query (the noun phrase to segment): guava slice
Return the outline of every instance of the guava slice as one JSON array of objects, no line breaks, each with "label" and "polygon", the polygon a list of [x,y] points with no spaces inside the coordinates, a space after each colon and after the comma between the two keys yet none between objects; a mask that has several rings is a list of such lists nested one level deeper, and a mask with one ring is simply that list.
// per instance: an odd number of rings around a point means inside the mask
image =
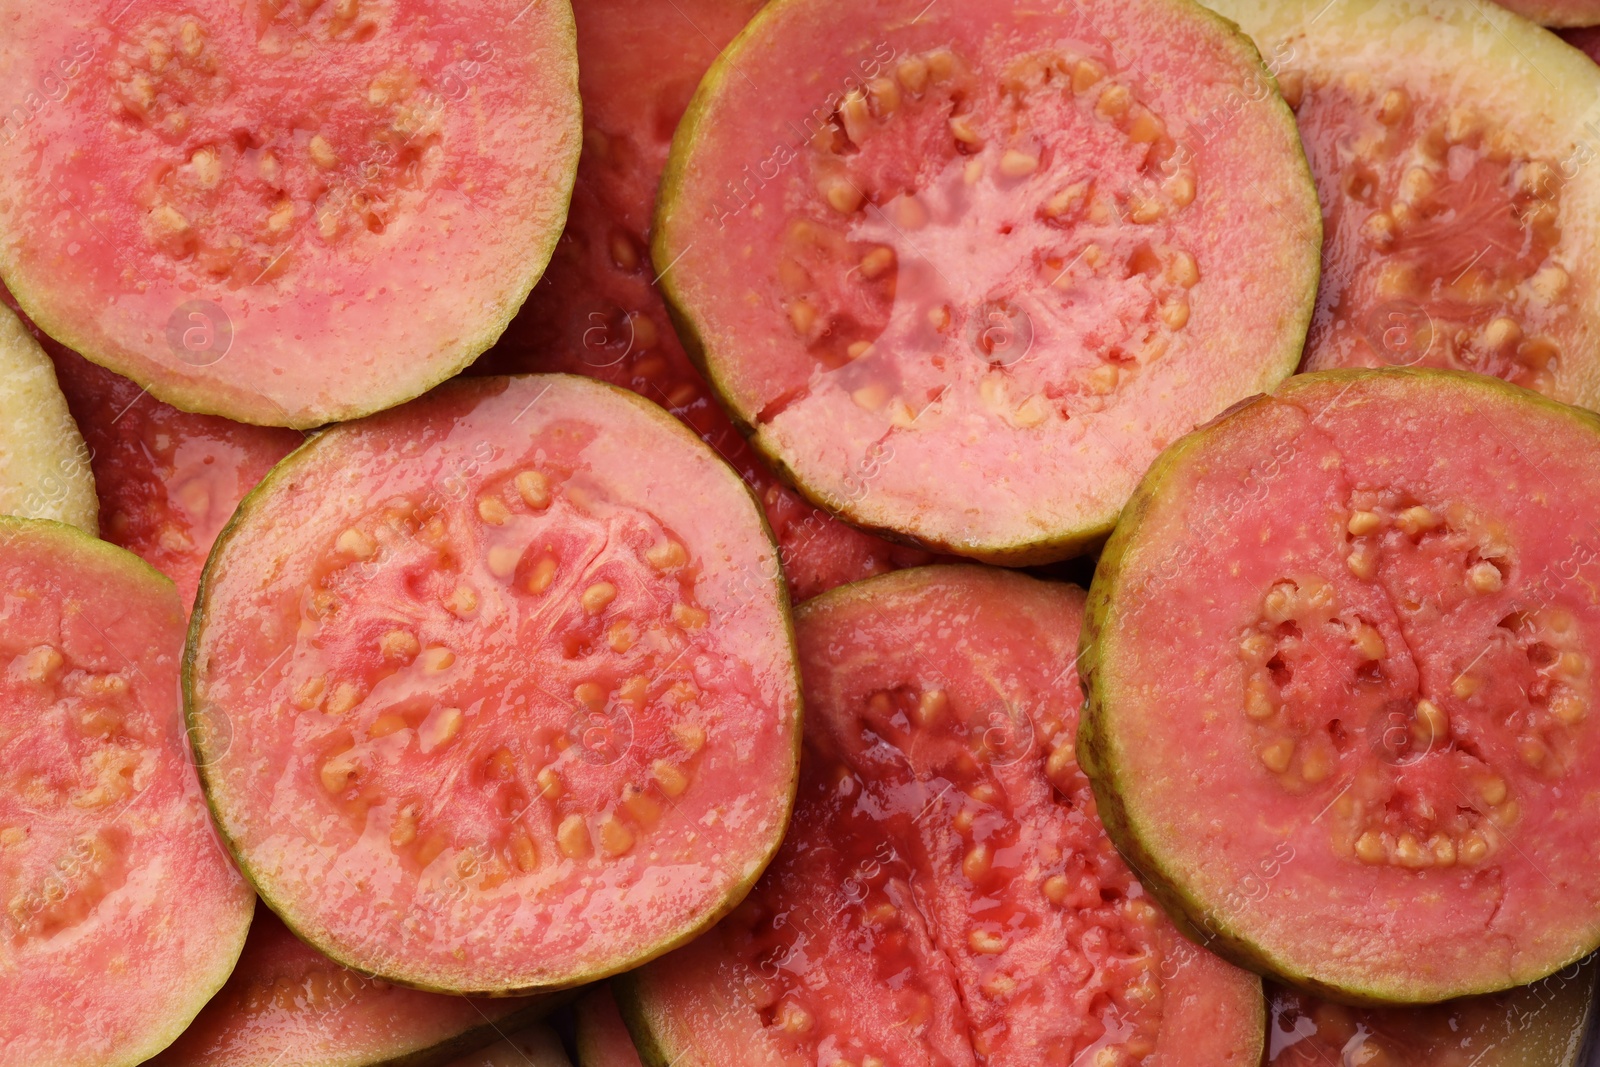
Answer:
[{"label": "guava slice", "polygon": [[57,340],[183,409],[254,423],[309,427],[390,407],[455,374],[495,340],[539,276],[561,229],[581,142],[575,52],[569,3],[314,0],[244,4],[199,0],[178,11],[162,0],[46,7],[28,0],[3,0],[0,80],[20,92],[23,104],[0,118],[0,274],[31,318]]},{"label": "guava slice", "polygon": [[23,323],[0,301],[0,424],[6,428],[0,438],[0,514],[61,521],[94,535],[98,525],[95,483],[90,467],[90,453],[72,417],[48,358]]},{"label": "guava slice", "polygon": [[1256,1067],[1261,1055],[1265,1012],[1258,979],[1191,944],[1162,916],[1106,839],[1072,751],[1079,690],[1074,663],[1083,597],[1079,588],[967,565],[904,570],[842,588],[801,606],[796,621],[807,705],[806,751],[793,828],[782,852],[749,898],[715,930],[673,955],[613,981],[644,1062],[654,1065],[941,1065],[1134,1064]]},{"label": "guava slice", "polygon": [[486,1049],[465,1056],[451,1062],[448,1067],[571,1067],[570,1062],[556,1034],[547,1026],[537,1026],[498,1042]]},{"label": "guava slice", "polygon": [[4,1067],[121,1067],[142,1062],[174,1040],[229,975],[246,937],[254,899],[215,838],[186,748],[177,701],[184,614],[172,584],[133,555],[59,522],[2,517],[0,521],[0,586],[6,590],[0,638],[0,907],[0,979],[8,993],[0,1019],[0,1064]]},{"label": "guava slice", "polygon": [[1529,983],[1583,956],[1600,942],[1600,881],[1593,877],[1592,843],[1600,818],[1584,798],[1600,771],[1600,733],[1588,713],[1600,640],[1600,613],[1589,595],[1600,554],[1592,518],[1600,504],[1600,418],[1481,375],[1432,369],[1307,374],[1174,445],[1151,470],[1105,549],[1091,587],[1083,641],[1087,709],[1077,746],[1110,834],[1159,897],[1217,951],[1318,994],[1351,1001],[1426,1003]]},{"label": "guava slice", "polygon": [[258,909],[243,951],[227,983],[176,1042],[150,1062],[151,1067],[377,1067],[442,1063],[461,1053],[483,1048],[548,1010],[547,998],[463,998],[410,990],[343,968],[295,938],[268,909]]},{"label": "guava slice", "polygon": [[1310,997],[1282,987],[1272,987],[1267,1067],[1339,1067],[1344,1063],[1367,1067],[1579,1067],[1593,1012],[1596,966],[1592,960],[1516,990],[1425,1007],[1356,1009]]},{"label": "guava slice", "polygon": [[[1600,136],[1590,108],[1600,93],[1600,70],[1551,34],[1490,4],[1412,3],[1407,0],[1219,0],[1211,5],[1254,35],[1294,107],[1320,192],[1326,233],[1324,278],[1306,348],[1305,368],[1408,366],[1445,367],[1494,375],[1579,406],[1600,407],[1600,267]],[[1467,55],[1474,75],[1461,77]]]},{"label": "guava slice", "polygon": [[744,483],[683,425],[635,394],[575,375],[463,379],[395,411],[326,430],[273,469],[218,539],[197,595],[185,673],[186,701],[212,809],[244,872],[293,932],[337,961],[397,983],[440,992],[500,994],[579,984],[645,961],[691,937],[741,900],[779,844],[792,802],[799,736],[798,688],[784,592],[769,534]]},{"label": "guava slice", "polygon": [[[87,448],[83,479],[97,498],[106,539],[135,553],[174,581],[186,610],[193,601],[201,570],[214,539],[241,500],[277,461],[304,440],[304,434],[288,429],[250,426],[217,417],[185,413],[153,398],[133,382],[92,363],[58,343],[22,319],[53,365],[54,375]],[[0,287],[0,301],[10,306],[11,294]]]},{"label": "guava slice", "polygon": [[578,1067],[643,1067],[637,1050],[621,1016],[609,985],[602,985],[579,1000],[573,1009]]},{"label": "guava slice", "polygon": [[[964,0],[930,6],[910,0],[807,0],[768,6],[708,73],[677,132],[658,207],[652,254],[687,344],[751,441],[814,502],[862,526],[984,561],[1025,564],[1064,558],[1101,539],[1158,449],[1232,403],[1278,382],[1297,362],[1316,287],[1320,220],[1299,141],[1253,46],[1232,27],[1187,0],[1073,4],[1048,13]],[[1210,128],[1201,121],[1224,110],[1228,120]]]},{"label": "guava slice", "polygon": [[640,5],[632,0],[588,0],[575,12],[586,134],[567,225],[549,269],[500,340],[474,365],[474,373],[571,372],[625,386],[667,408],[694,428],[744,478],[763,503],[793,596],[803,600],[842,583],[931,560],[927,553],[876,538],[836,520],[785,486],[735,429],[686,355],[669,321],[648,257],[650,220],[674,129],[703,73],[761,5],[759,0],[677,0],[673,3]]}]

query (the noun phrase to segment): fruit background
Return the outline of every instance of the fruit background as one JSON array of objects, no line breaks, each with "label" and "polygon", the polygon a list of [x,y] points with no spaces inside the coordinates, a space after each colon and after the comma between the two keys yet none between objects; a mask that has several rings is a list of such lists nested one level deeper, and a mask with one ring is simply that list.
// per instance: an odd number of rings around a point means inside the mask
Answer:
[{"label": "fruit background", "polygon": [[776,1065],[1001,1064],[1502,1067],[1596,1065],[1600,741],[1587,714],[1600,635],[1600,418],[1600,4],[1453,0],[984,3],[804,0],[279,0],[0,7],[0,449],[0,978],[0,1065]]}]

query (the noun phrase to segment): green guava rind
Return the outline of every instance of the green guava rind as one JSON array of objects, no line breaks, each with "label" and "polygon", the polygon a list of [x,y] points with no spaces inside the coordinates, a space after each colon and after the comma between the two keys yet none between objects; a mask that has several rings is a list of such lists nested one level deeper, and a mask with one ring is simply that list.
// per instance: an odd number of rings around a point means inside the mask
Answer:
[{"label": "green guava rind", "polygon": [[[1387,1006],[1498,992],[1507,987],[1504,983],[1454,989],[1443,997],[1407,998],[1405,991],[1333,984],[1312,977],[1273,954],[1209,910],[1147,844],[1146,824],[1153,816],[1132,811],[1125,800],[1112,724],[1118,697],[1103,680],[1110,653],[1108,631],[1115,625],[1118,591],[1129,554],[1138,543],[1144,518],[1164,493],[1165,481],[1181,473],[1189,456],[1204,447],[1217,426],[1261,400],[1265,395],[1248,399],[1168,447],[1147,472],[1099,557],[1086,605],[1078,665],[1085,695],[1076,746],[1078,763],[1090,780],[1102,822],[1116,847],[1175,924],[1192,940],[1242,967],[1279,980],[1324,999],[1360,1006]],[[1453,370],[1392,368],[1380,371],[1347,369],[1326,370],[1290,377],[1274,395],[1285,396],[1310,385],[1328,382],[1356,382],[1371,376],[1458,383],[1564,415],[1590,432],[1600,434],[1600,415],[1570,406],[1491,377]],[[1592,945],[1568,958],[1554,962],[1551,972],[1577,962],[1600,944],[1599,924]]]},{"label": "green guava rind", "polygon": [[[814,505],[878,537],[930,551],[946,552],[998,566],[1025,567],[1060,561],[1099,547],[1117,523],[1116,513],[1086,517],[1077,525],[1046,537],[1011,543],[990,543],[915,534],[888,525],[863,512],[859,505],[844,505],[804,482],[783,458],[775,445],[736,408],[718,370],[718,349],[706,339],[711,332],[687,304],[671,270],[687,242],[676,240],[675,202],[690,174],[693,149],[723,82],[740,75],[738,64],[741,48],[787,8],[811,0],[777,0],[762,9],[720,55],[701,82],[680,121],[662,178],[651,228],[651,254],[669,318],[692,362],[701,372],[732,422],[783,480]],[[1287,262],[1275,277],[1299,278],[1305,294],[1295,320],[1287,324],[1283,350],[1263,370],[1256,388],[1269,389],[1294,371],[1301,359],[1303,341],[1313,315],[1321,268],[1321,215],[1311,171],[1303,152],[1296,152],[1292,161],[1316,223],[1317,239],[1307,244],[1300,262]],[[1183,3],[1215,26],[1236,46],[1246,63],[1260,67],[1262,76],[1276,88],[1277,82],[1263,64],[1257,44],[1232,21],[1201,5]],[[1295,129],[1294,114],[1275,92],[1275,112],[1287,129]]]},{"label": "green guava rind", "polygon": [[7,431],[0,443],[0,511],[20,517],[62,521],[92,535],[98,532],[98,504],[88,450],[66,404],[49,357],[18,317],[0,304],[0,413]]},{"label": "green guava rind", "polygon": [[[561,179],[548,206],[548,221],[522,256],[523,278],[494,297],[490,313],[484,316],[477,330],[456,342],[457,354],[447,363],[437,363],[417,378],[388,377],[377,380],[393,383],[388,389],[291,410],[252,390],[231,384],[198,381],[183,373],[161,373],[106,352],[73,315],[56,313],[37,293],[49,290],[50,280],[19,273],[14,257],[7,254],[7,242],[0,238],[0,276],[26,314],[53,339],[105,368],[139,381],[155,398],[187,412],[225,417],[240,422],[306,430],[375,413],[415,398],[457,375],[497,341],[543,274],[561,237],[574,186],[581,147],[582,108],[578,85],[577,32],[570,0],[554,0],[549,4],[560,21],[557,45],[568,59],[561,71],[548,73],[552,81],[559,77],[564,96],[571,104],[561,113],[542,113],[539,121],[559,120],[567,129],[564,157],[553,161]],[[492,302],[478,301],[475,309]]]},{"label": "green guava rind", "polygon": [[[246,519],[265,507],[280,482],[293,479],[295,460],[313,449],[324,434],[317,433],[279,462],[241,502],[232,519],[217,536],[200,579],[181,668],[183,710],[187,729],[195,741],[200,780],[217,834],[232,855],[239,870],[261,899],[295,935],[348,969],[363,970],[355,961],[305,936],[245,861],[239,844],[226,828],[215,794],[216,786],[204,768],[211,760],[202,748],[204,731],[199,722],[194,682],[200,634],[205,622],[214,563],[243,526]],[[800,679],[790,599],[781,571],[775,568],[771,581],[784,621],[784,639],[794,664],[795,714],[786,804],[778,828],[753,872],[730,888],[719,908],[711,910],[698,922],[659,943],[624,966],[576,976],[558,985],[484,990],[446,989],[400,976],[380,975],[388,982],[421,991],[457,995],[514,996],[561,992],[604,979],[644,964],[690,942],[717,923],[743,901],[780,848],[792,815],[798,783],[804,712],[799,696]],[[662,408],[626,388],[580,375],[547,374],[514,376],[572,380],[614,392],[657,420],[661,426],[702,448],[709,448],[694,432]],[[776,556],[776,540],[757,496],[730,467],[727,475],[743,489],[759,519],[763,535]]]}]

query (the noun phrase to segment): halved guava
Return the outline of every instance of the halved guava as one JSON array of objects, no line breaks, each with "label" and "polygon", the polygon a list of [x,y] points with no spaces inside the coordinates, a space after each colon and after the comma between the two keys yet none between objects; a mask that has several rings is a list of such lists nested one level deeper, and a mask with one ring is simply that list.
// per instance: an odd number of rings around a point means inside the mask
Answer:
[{"label": "halved guava", "polygon": [[404,408],[326,430],[279,465],[244,502],[212,552],[196,600],[185,671],[186,703],[213,812],[247,876],[292,931],[338,961],[397,983],[443,992],[497,994],[579,984],[645,961],[688,939],[739,902],[779,844],[792,803],[799,736],[799,697],[786,600],[770,536],[744,483],[689,431],[655,405],[623,390],[577,376],[542,375],[453,381]]},{"label": "halved guava", "polygon": [[411,1067],[443,1063],[459,1054],[480,1049],[546,1012],[549,998],[462,998],[410,990],[344,968],[298,940],[268,909],[258,909],[243,951],[227,983],[176,1042],[150,1062],[151,1067]]},{"label": "halved guava", "polygon": [[1600,885],[1593,850],[1600,812],[1588,799],[1600,774],[1600,716],[1588,716],[1600,654],[1600,613],[1592,594],[1600,561],[1599,417],[1479,375],[1433,369],[1305,374],[1171,447],[1151,470],[1103,552],[1091,589],[1083,642],[1087,708],[1077,746],[1110,833],[1156,895],[1217,951],[1318,994],[1351,1001],[1430,1002],[1521,985],[1551,973],[1600,945]]},{"label": "halved guava", "polygon": [[486,1049],[469,1054],[451,1062],[447,1067],[571,1067],[571,1063],[557,1036],[549,1027],[540,1025],[504,1039]]},{"label": "halved guava", "polygon": [[1544,26],[1555,27],[1586,27],[1600,24],[1600,3],[1595,0],[1497,0],[1498,5]]},{"label": "halved guava", "polygon": [[647,1064],[746,1065],[988,1065],[1093,1064],[1109,1067],[1256,1067],[1263,1047],[1264,1009],[1259,979],[1192,945],[1156,908],[1100,829],[1093,797],[1072,756],[1079,692],[1074,663],[1083,597],[1079,588],[968,565],[905,570],[842,588],[801,606],[796,621],[807,705],[806,751],[793,828],[778,858],[751,896],[716,929],[675,954],[615,980],[620,1004]]},{"label": "halved guava", "polygon": [[767,7],[709,71],[676,134],[654,228],[652,257],[693,354],[754,445],[815,502],[857,524],[960,555],[1020,565],[1067,557],[1103,537],[1149,462],[1164,444],[1243,397],[1276,384],[1297,362],[1315,294],[1320,226],[1315,195],[1292,122],[1249,40],[1189,0],[1078,3],[1048,12],[963,0],[928,5],[917,0],[788,0]]},{"label": "halved guava", "polygon": [[90,453],[72,417],[49,360],[23,322],[0,301],[0,419],[0,514],[61,521],[93,535],[98,527],[95,481],[90,468]]},{"label": "halved guava", "polygon": [[[103,537],[133,552],[174,581],[186,610],[193,601],[201,570],[214,539],[241,500],[277,461],[305,439],[294,430],[245,425],[217,417],[185,413],[153,398],[133,382],[85,360],[24,321],[54,366],[54,376],[87,446],[86,461],[74,468],[98,498]],[[0,287],[0,301],[10,305],[10,294]]]},{"label": "halved guava", "polygon": [[245,939],[255,899],[216,840],[187,751],[177,700],[184,613],[172,584],[133,555],[61,523],[0,517],[0,587],[5,590],[0,629],[0,975],[7,999],[0,1016],[0,1066],[11,1067],[122,1067],[145,1061],[176,1038],[229,975]]},{"label": "halved guava", "polygon": [[0,79],[22,103],[0,117],[0,274],[31,318],[54,338],[181,408],[256,423],[308,427],[393,406],[457,372],[494,341],[540,275],[561,228],[581,143],[574,36],[568,1],[276,0],[246,4],[199,0],[177,9],[162,0],[44,5],[25,0],[0,0]]},{"label": "halved guava", "polygon": [[602,985],[579,1000],[573,1009],[578,1067],[642,1067],[638,1053],[618,1009],[615,998],[609,985]]},{"label": "halved guava", "polygon": [[1600,92],[1600,70],[1551,34],[1490,4],[1393,0],[1216,0],[1211,5],[1253,34],[1295,109],[1323,205],[1326,239],[1323,281],[1307,344],[1305,368],[1408,366],[1445,367],[1494,375],[1573,404],[1600,408],[1600,127],[1590,111]]},{"label": "halved guava", "polygon": [[848,581],[930,560],[925,552],[883,541],[838,521],[783,485],[733,426],[686,355],[668,319],[648,257],[650,220],[674,129],[703,73],[761,5],[759,0],[689,0],[642,5],[632,0],[588,0],[575,11],[586,140],[565,230],[546,273],[496,345],[475,364],[474,373],[557,371],[583,374],[629,388],[677,414],[739,471],[763,503],[793,596],[801,600]]},{"label": "halved guava", "polygon": [[1579,1067],[1594,1010],[1596,963],[1590,961],[1515,990],[1424,1007],[1354,1009],[1278,987],[1270,988],[1271,1014],[1267,1067],[1342,1067],[1347,1063],[1363,1067]]}]

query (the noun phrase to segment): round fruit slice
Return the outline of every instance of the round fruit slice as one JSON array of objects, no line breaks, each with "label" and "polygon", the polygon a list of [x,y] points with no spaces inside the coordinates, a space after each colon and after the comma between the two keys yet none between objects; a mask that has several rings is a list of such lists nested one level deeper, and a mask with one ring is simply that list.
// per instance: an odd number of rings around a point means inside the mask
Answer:
[{"label": "round fruit slice", "polygon": [[1586,799],[1600,770],[1600,716],[1588,716],[1600,654],[1600,611],[1590,596],[1600,559],[1599,508],[1600,418],[1486,377],[1450,371],[1335,371],[1303,376],[1173,446],[1152,469],[1106,548],[1092,584],[1083,648],[1088,709],[1078,743],[1110,833],[1159,897],[1222,953],[1336,999],[1425,1003],[1527,983],[1581,957],[1600,942],[1600,890],[1592,848],[1600,817]]},{"label": "round fruit slice", "polygon": [[1579,1067],[1592,1016],[1596,965],[1592,961],[1512,991],[1421,1008],[1353,1009],[1280,988],[1272,990],[1267,1067],[1337,1067],[1342,1064],[1358,1064],[1362,1067]]},{"label": "round fruit slice", "polygon": [[452,1061],[447,1067],[572,1067],[556,1034],[545,1026],[538,1026],[500,1041],[488,1048]]},{"label": "round fruit slice", "polygon": [[577,984],[641,963],[691,937],[741,900],[779,844],[793,798],[799,731],[798,689],[781,576],[758,508],[737,476],[675,419],[631,393],[577,376],[550,375],[456,381],[401,409],[323,432],[272,471],[217,541],[197,598],[185,682],[208,794],[221,827],[258,892],[300,937],[340,962],[390,980],[434,991],[502,993]]},{"label": "round fruit slice", "polygon": [[53,337],[179,407],[254,423],[308,427],[389,407],[456,373],[495,340],[539,276],[561,229],[581,141],[573,30],[567,1],[460,3],[414,0],[241,4],[199,0],[178,11],[162,0],[134,0],[117,8],[76,0],[61,8],[3,0],[0,80],[22,93],[23,103],[0,117],[0,274],[31,318]]},{"label": "round fruit slice", "polygon": [[802,1064],[931,1065],[1145,1064],[1256,1067],[1262,1050],[1264,1011],[1259,979],[1188,943],[1151,902],[1098,826],[1093,797],[1072,756],[1079,690],[1074,665],[1083,594],[1077,588],[972,566],[912,569],[845,587],[801,606],[797,628],[808,713],[802,782],[791,835],[756,891],[717,929],[684,949],[613,983],[646,1064],[797,1066]]},{"label": "round fruit slice", "polygon": [[26,518],[55,519],[94,534],[98,526],[95,484],[89,463],[90,454],[68,408],[48,359],[22,322],[0,302],[0,420],[6,429],[0,443],[0,513]]},{"label": "round fruit slice", "polygon": [[1316,286],[1319,214],[1293,123],[1248,39],[1189,0],[1074,4],[1055,12],[997,10],[980,0],[927,4],[912,0],[785,0],[767,7],[707,75],[675,137],[653,238],[653,260],[710,380],[758,447],[815,502],[859,524],[974,558],[1022,565],[1067,557],[1103,536],[1149,462],[1168,440],[1288,374],[1299,356]]},{"label": "round fruit slice", "polygon": [[648,257],[649,224],[674,128],[707,67],[760,7],[759,0],[676,0],[671,4],[640,5],[634,0],[587,0],[576,12],[586,150],[581,159],[566,229],[545,275],[498,343],[475,364],[474,372],[562,371],[583,374],[630,388],[684,419],[743,476],[763,503],[793,596],[803,600],[842,583],[931,559],[925,552],[881,540],[832,518],[783,485],[732,424],[685,353],[668,319]]},{"label": "round fruit slice", "polygon": [[[202,568],[213,541],[243,497],[275,463],[305,439],[301,433],[286,429],[251,426],[212,416],[188,414],[152,398],[133,382],[87,361],[34,328],[32,332],[52,363],[67,405],[87,443],[91,490],[98,495],[106,539],[140,556],[174,581],[185,607],[192,604]],[[0,300],[10,304],[10,294],[0,288]]]},{"label": "round fruit slice", "polygon": [[184,614],[172,584],[131,554],[60,523],[0,517],[0,585],[6,592],[0,644],[0,907],[0,980],[9,992],[0,1019],[0,1067],[120,1067],[143,1062],[173,1041],[226,979],[246,939],[254,898],[217,843],[187,753],[177,701]]},{"label": "round fruit slice", "polygon": [[587,995],[574,1006],[578,1067],[642,1067],[638,1052],[622,1019],[610,986],[602,986]]},{"label": "round fruit slice", "polygon": [[[1323,204],[1327,264],[1307,347],[1305,369],[1399,365],[1455,368],[1490,374],[1582,406],[1600,408],[1600,253],[1600,127],[1592,124],[1591,102],[1600,95],[1600,70],[1548,32],[1490,5],[1392,0],[1217,0],[1211,5],[1246,28],[1272,60],[1288,101],[1294,106]],[[1460,77],[1467,55],[1474,77]]]},{"label": "round fruit slice", "polygon": [[345,969],[296,939],[269,910],[258,909],[246,944],[230,979],[177,1041],[149,1064],[153,1067],[374,1067],[441,1063],[465,1050],[479,1049],[542,1014],[549,1006],[545,998],[467,999],[405,989]]}]

